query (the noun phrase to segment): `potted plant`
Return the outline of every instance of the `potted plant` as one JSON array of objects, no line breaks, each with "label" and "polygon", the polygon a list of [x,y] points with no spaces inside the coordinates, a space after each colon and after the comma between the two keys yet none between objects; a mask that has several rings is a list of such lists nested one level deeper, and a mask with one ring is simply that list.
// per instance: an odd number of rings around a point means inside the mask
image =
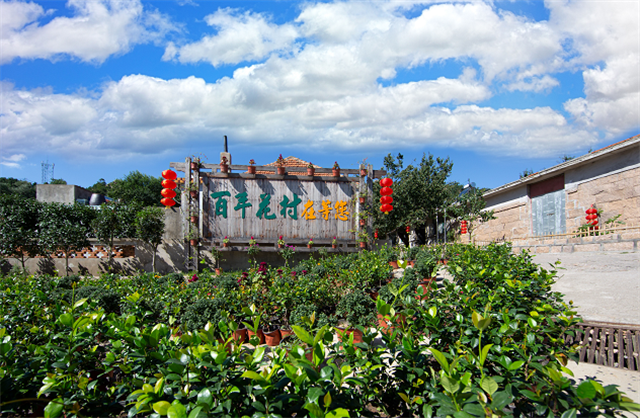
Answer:
[{"label": "potted plant", "polygon": [[359,198],[359,204],[363,205],[364,204],[366,203],[367,192],[360,192],[359,195],[358,200]]},{"label": "potted plant", "polygon": [[337,247],[338,241],[337,243],[337,238],[334,236],[331,244],[333,249],[336,249]]},{"label": "potted plant", "polygon": [[310,161],[307,166],[307,175],[310,176],[314,176],[315,172],[315,168],[313,164]]},{"label": "potted plant", "polygon": [[255,160],[254,159],[250,159],[248,169],[248,173],[251,174],[256,174]]},{"label": "potted plant", "polygon": [[229,168],[228,163],[226,156],[222,156],[221,158],[220,165],[220,169],[222,173],[228,173]]},{"label": "potted plant", "polygon": [[190,243],[191,246],[197,246],[198,244],[198,231],[195,227],[190,227],[190,229],[186,236],[186,238]]},{"label": "potted plant", "polygon": [[[191,170],[199,170],[202,165],[202,162],[201,164],[202,159],[200,156],[192,155],[191,157],[191,161],[190,166]],[[201,156],[206,159],[206,157],[204,154],[200,153]]]},{"label": "potted plant", "polygon": [[361,177],[365,177],[367,174],[365,163],[368,157],[366,158],[362,159],[364,160],[357,162],[359,163],[360,175]]},{"label": "potted plant", "polygon": [[375,303],[370,296],[360,289],[355,289],[354,291],[343,296],[336,307],[336,317],[340,319],[342,326],[337,329],[340,331],[339,337],[342,342],[349,334],[353,333],[354,337],[354,342],[362,342],[363,331],[364,327],[370,326],[376,322],[376,314],[375,316],[376,307]]},{"label": "potted plant", "polygon": [[307,244],[307,248],[312,248],[313,244],[313,239],[310,239]]},{"label": "potted plant", "polygon": [[282,235],[280,235],[278,241],[277,240],[278,248],[284,248],[285,242]]},{"label": "potted plant", "polygon": [[196,183],[192,181],[189,186],[187,190],[188,190],[191,197],[192,198],[197,198],[199,190],[199,184]]},{"label": "potted plant", "polygon": [[255,237],[251,236],[249,242],[249,246],[254,246],[258,243],[257,242],[254,238]]},{"label": "potted plant", "polygon": [[285,169],[284,164],[285,166],[285,160],[282,156],[282,154],[281,153],[276,161],[276,167],[277,167],[276,171],[278,175],[284,175],[285,173]]},{"label": "potted plant", "polygon": [[198,217],[199,219],[198,215],[194,214],[189,217],[190,222],[194,224],[196,224],[198,221]]},{"label": "potted plant", "polygon": [[339,177],[340,175],[340,169],[339,165],[336,160],[332,168],[332,173],[334,177]]},{"label": "potted plant", "polygon": [[358,237],[357,239],[359,243],[360,248],[364,248],[363,249],[367,247],[367,242],[369,241],[369,237],[367,233],[364,231],[358,232]]},{"label": "potted plant", "polygon": [[229,236],[225,236],[223,240],[222,239],[223,247],[228,247],[229,245],[229,241],[230,241],[228,237]]},{"label": "potted plant", "polygon": [[364,211],[362,211],[358,213],[359,222],[360,226],[365,226],[366,224],[366,220],[367,220],[369,216],[368,212]]},{"label": "potted plant", "polygon": [[218,276],[222,273],[222,269],[220,267],[220,261],[225,261],[225,259],[222,259],[222,253],[217,247],[213,246],[210,251],[211,251],[211,254],[215,261],[215,271]]}]

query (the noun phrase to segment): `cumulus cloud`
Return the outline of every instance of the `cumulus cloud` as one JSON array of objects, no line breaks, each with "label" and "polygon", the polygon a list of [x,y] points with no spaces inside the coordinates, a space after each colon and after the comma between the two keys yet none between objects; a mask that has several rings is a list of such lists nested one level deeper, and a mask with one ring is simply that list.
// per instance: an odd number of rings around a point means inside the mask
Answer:
[{"label": "cumulus cloud", "polygon": [[293,25],[289,24],[277,25],[270,22],[267,17],[261,14],[248,12],[243,13],[235,9],[225,8],[205,17],[206,23],[218,32],[214,35],[205,35],[198,41],[178,47],[172,43],[167,47],[163,56],[163,60],[175,59],[182,63],[196,63],[201,61],[208,62],[214,66],[226,64],[235,64],[246,61],[260,60],[275,51],[289,49],[297,35],[297,31]]},{"label": "cumulus cloud", "polygon": [[0,6],[2,10],[0,41],[0,63],[7,63],[17,58],[28,59],[57,59],[63,56],[70,56],[82,61],[100,63],[111,56],[128,52],[134,45],[161,40],[167,33],[177,29],[166,17],[156,12],[144,10],[139,0],[130,1],[106,0],[69,0],[67,6],[73,10],[73,17],[57,16],[41,26],[37,20],[45,15],[43,8],[36,4],[17,1],[1,1]]},{"label": "cumulus cloud", "polygon": [[0,160],[0,165],[3,165],[7,167],[14,168],[21,168],[21,166],[19,162],[25,159],[27,155],[23,154],[14,154],[7,157],[3,156],[1,162]]}]

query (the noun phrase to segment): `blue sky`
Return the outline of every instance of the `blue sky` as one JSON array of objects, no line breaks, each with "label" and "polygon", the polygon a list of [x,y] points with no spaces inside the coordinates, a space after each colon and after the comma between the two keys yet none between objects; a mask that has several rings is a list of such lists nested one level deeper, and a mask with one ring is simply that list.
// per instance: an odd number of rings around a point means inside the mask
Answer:
[{"label": "blue sky", "polygon": [[252,158],[262,165],[289,154],[328,168],[336,159],[343,168],[355,168],[362,159],[380,169],[384,155],[402,153],[408,163],[427,153],[450,158],[455,163],[451,180],[492,188],[517,179],[525,169],[537,171],[558,164],[563,155],[577,156],[640,133],[640,2],[530,1],[447,2],[371,1],[149,1],[69,0],[63,1],[0,1],[0,175],[41,182],[41,161],[55,162],[55,177],[87,188],[102,177],[109,182],[134,170],[157,176],[172,163],[193,154],[206,154],[206,162],[217,163],[227,134],[234,163],[245,164]]}]

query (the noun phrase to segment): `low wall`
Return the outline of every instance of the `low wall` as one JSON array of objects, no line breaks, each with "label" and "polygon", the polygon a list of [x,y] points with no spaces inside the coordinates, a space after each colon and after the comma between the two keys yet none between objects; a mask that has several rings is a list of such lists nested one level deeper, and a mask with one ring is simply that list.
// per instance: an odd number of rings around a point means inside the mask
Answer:
[{"label": "low wall", "polygon": [[636,252],[640,251],[640,229],[618,233],[596,236],[551,238],[545,239],[538,239],[516,240],[512,241],[513,249],[513,253],[519,253],[526,250],[532,253],[562,253],[585,252],[614,251],[621,251]]}]

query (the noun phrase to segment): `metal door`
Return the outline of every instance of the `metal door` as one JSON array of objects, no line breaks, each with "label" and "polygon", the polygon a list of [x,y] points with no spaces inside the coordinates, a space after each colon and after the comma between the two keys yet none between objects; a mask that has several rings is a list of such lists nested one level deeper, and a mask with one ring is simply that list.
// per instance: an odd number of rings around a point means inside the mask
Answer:
[{"label": "metal door", "polygon": [[565,215],[565,190],[559,190],[554,192],[549,193],[532,198],[532,207],[533,235],[548,235],[565,233],[566,224]]}]

